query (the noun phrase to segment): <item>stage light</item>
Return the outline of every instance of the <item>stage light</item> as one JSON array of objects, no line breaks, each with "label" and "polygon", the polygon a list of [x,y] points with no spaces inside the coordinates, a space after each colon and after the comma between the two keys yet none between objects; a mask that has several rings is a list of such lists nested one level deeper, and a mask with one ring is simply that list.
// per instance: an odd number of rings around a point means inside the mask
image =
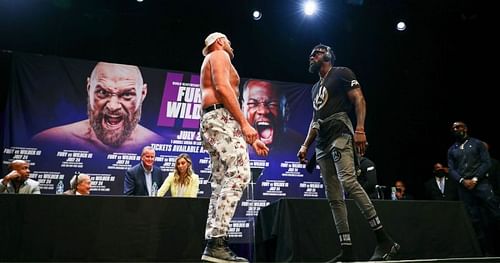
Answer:
[{"label": "stage light", "polygon": [[308,1],[304,3],[303,8],[305,14],[309,16],[314,14],[317,10],[317,3],[314,1]]},{"label": "stage light", "polygon": [[145,1],[143,0],[136,0],[138,2],[140,2],[138,3]]},{"label": "stage light", "polygon": [[397,23],[397,27],[396,25],[398,31],[404,31],[406,28],[406,23],[402,21],[401,21]]},{"label": "stage light", "polygon": [[259,10],[255,10],[252,12],[252,16],[254,20],[260,20],[262,18],[262,14]]}]

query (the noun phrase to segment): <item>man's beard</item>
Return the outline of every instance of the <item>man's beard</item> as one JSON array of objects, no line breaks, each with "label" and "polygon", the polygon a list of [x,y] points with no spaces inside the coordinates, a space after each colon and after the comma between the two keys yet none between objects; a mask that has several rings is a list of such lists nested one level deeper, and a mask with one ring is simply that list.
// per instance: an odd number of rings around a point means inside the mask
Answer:
[{"label": "man's beard", "polygon": [[[132,119],[130,119],[130,113],[124,110],[120,112],[123,123],[123,127],[118,130],[108,130],[103,127],[104,118],[108,114],[108,110],[106,108],[98,114],[95,118],[91,111],[90,104],[88,108],[89,121],[98,139],[103,143],[110,146],[115,147],[119,147],[128,139],[139,122],[141,117],[141,106],[136,110],[134,115]],[[113,114],[116,115],[116,113]]]},{"label": "man's beard", "polygon": [[229,48],[225,49],[225,50],[229,55],[231,59],[234,59],[234,52]]},{"label": "man's beard", "polygon": [[309,65],[309,72],[315,74],[319,73],[319,71],[321,67],[321,62],[315,62]]}]

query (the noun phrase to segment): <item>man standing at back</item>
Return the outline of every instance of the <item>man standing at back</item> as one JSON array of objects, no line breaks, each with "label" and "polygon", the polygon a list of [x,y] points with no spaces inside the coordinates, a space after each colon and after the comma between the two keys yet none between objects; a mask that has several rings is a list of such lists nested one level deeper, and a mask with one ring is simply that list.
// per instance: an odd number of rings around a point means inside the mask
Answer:
[{"label": "man standing at back", "polygon": [[202,106],[203,110],[200,122],[200,133],[204,148],[210,156],[212,173],[210,179],[212,191],[209,206],[205,234],[207,245],[200,259],[212,262],[248,262],[246,258],[239,257],[228,247],[228,233],[229,225],[244,190],[250,180],[251,176],[247,143],[252,145],[258,155],[267,155],[269,149],[258,138],[257,132],[249,123],[242,112],[238,101],[239,93],[238,87],[240,80],[239,76],[231,61],[234,55],[230,40],[223,34],[216,32],[209,35],[205,40],[205,46],[202,52],[205,57],[200,72],[200,86],[202,94]]},{"label": "man standing at back", "polygon": [[[461,121],[457,121],[453,123],[451,128],[452,134],[455,139],[455,143],[448,148],[448,158],[449,176],[459,183],[458,191],[460,200],[462,200],[467,211],[470,217],[480,245],[485,255],[497,253],[491,246],[488,236],[493,232],[489,230],[489,221],[494,219],[494,224],[500,225],[500,202],[498,198],[494,193],[488,179],[488,171],[491,165],[491,162],[487,147],[482,141],[469,135],[467,125]],[[482,213],[483,209],[489,213]]]}]

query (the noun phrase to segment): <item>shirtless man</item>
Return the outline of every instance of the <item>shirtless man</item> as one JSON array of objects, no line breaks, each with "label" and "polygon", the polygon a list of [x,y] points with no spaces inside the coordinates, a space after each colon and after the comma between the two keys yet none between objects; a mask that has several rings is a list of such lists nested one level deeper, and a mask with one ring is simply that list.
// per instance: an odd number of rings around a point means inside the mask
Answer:
[{"label": "shirtless man", "polygon": [[228,247],[228,233],[229,225],[243,192],[250,180],[251,176],[247,143],[251,145],[258,155],[266,156],[269,150],[265,144],[259,140],[257,131],[249,124],[240,108],[238,98],[240,77],[231,62],[234,55],[230,40],[222,33],[214,32],[205,39],[205,46],[202,53],[205,57],[200,72],[203,111],[200,123],[200,132],[204,149],[210,154],[212,167],[211,184],[212,192],[209,205],[205,234],[207,245],[200,259],[211,262],[248,262],[246,258],[239,257]]},{"label": "shirtless man", "polygon": [[110,152],[126,151],[130,152],[154,142],[162,141],[162,137],[139,124],[141,117],[142,104],[147,94],[147,84],[143,80],[140,70],[137,66],[112,63],[98,62],[87,81],[88,105],[88,119],[69,124],[48,129],[34,136],[33,142],[51,144],[63,143],[72,147],[82,147],[86,149]]}]

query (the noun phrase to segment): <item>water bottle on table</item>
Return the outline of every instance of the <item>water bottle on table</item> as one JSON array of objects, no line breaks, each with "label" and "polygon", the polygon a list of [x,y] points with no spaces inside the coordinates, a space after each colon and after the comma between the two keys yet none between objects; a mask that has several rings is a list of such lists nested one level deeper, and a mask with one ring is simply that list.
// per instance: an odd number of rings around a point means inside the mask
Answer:
[{"label": "water bottle on table", "polygon": [[62,180],[60,180],[56,186],[56,194],[58,194],[59,195],[64,193],[64,184]]}]

